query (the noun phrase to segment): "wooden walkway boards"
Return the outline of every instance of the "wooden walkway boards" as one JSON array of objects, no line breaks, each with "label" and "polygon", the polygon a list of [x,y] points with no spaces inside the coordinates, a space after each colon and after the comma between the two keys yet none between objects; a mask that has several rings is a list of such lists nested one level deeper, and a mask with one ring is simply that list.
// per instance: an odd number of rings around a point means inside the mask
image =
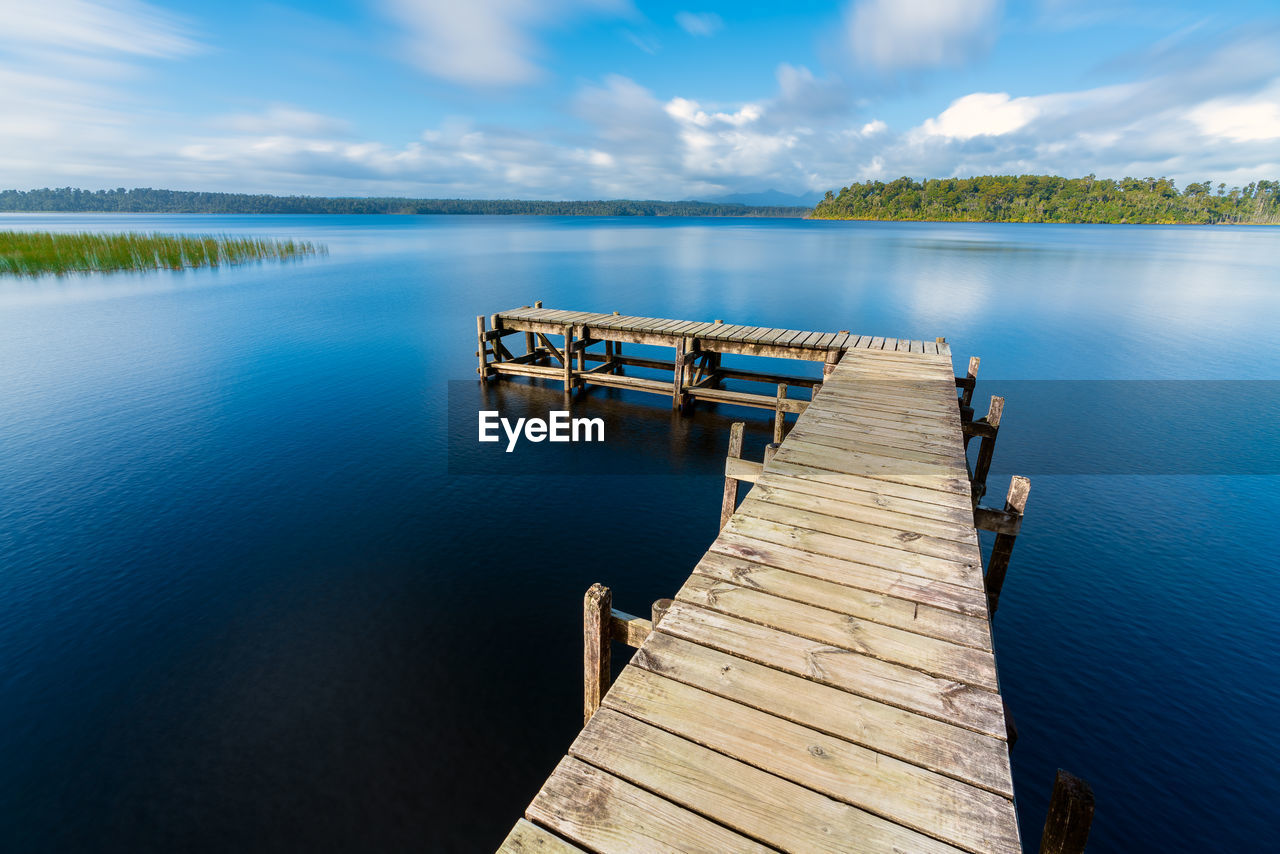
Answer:
[{"label": "wooden walkway boards", "polygon": [[714,542],[501,847],[504,852],[984,852],[1020,852],[1006,735],[950,356],[924,347],[885,348],[850,346]]},{"label": "wooden walkway boards", "polygon": [[608,334],[598,336],[634,343],[674,346],[682,339],[699,339],[706,349],[722,352],[804,359],[823,360],[828,352],[849,349],[874,349],[937,355],[940,347],[947,353],[947,344],[836,332],[818,332],[728,324],[537,308],[521,308],[493,315],[494,329],[559,335],[566,326],[576,327],[578,337],[592,338],[592,332]]}]

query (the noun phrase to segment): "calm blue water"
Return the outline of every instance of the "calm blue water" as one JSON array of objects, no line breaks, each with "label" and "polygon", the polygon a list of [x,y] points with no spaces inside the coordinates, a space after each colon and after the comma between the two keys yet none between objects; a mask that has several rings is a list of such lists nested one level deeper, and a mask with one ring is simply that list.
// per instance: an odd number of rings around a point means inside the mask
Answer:
[{"label": "calm blue water", "polygon": [[[548,306],[929,338],[944,335],[961,369],[970,353],[983,356],[978,398],[1001,391],[1001,380],[1280,380],[1280,229],[862,224],[769,221],[485,218],[0,216],[0,228],[123,229],[268,234],[324,241],[329,257],[283,266],[0,282],[0,848],[8,851],[481,850],[495,847],[579,728],[579,597],[592,581],[614,587],[616,605],[642,612],[653,599],[673,593],[716,532],[721,481],[705,470],[722,456],[728,423],[746,416],[757,455],[768,424],[750,410],[706,409],[674,422],[665,400],[608,391],[574,406],[626,417],[629,434],[612,434],[600,475],[461,474],[471,461],[449,456],[447,408],[475,404],[474,316],[543,299]],[[1036,383],[1007,383],[1006,435],[1036,436],[1034,447],[1011,440],[995,456],[1034,477],[1028,521],[1020,536],[995,628],[1003,690],[1022,734],[1013,754],[1020,817],[1030,850],[1037,845],[1055,767],[1064,767],[1093,782],[1098,801],[1091,851],[1258,850],[1271,841],[1280,752],[1271,726],[1280,694],[1275,609],[1280,599],[1274,519],[1280,514],[1273,384],[1097,385],[1098,397],[1038,392]],[[488,393],[544,412],[561,394],[515,383]],[[1105,446],[1118,454],[1114,470],[1086,452],[1091,425],[1107,425]],[[1008,478],[992,478],[991,495],[1001,496]]]}]

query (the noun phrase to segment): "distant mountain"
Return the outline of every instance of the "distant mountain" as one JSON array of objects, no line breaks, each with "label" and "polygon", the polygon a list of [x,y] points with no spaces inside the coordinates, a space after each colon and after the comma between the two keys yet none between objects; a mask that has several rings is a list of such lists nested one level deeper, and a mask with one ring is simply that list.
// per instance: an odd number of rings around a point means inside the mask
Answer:
[{"label": "distant mountain", "polygon": [[739,193],[717,197],[702,199],[703,202],[718,204],[740,204],[746,206],[794,206],[808,208],[813,208],[822,198],[821,194],[805,195],[789,194],[772,188],[761,192]]}]

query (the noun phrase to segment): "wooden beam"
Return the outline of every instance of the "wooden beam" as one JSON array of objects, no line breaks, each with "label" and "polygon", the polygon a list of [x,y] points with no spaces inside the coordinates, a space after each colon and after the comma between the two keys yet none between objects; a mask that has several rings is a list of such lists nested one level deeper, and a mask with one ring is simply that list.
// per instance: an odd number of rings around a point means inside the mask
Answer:
[{"label": "wooden beam", "polygon": [[610,633],[613,640],[623,643],[637,649],[644,641],[652,630],[653,625],[651,621],[611,608],[610,621]]},{"label": "wooden beam", "polygon": [[[720,529],[724,528],[736,508],[738,492],[738,479],[731,477],[726,477],[724,487],[720,520]],[[731,427],[727,459],[740,459],[741,455],[745,422],[734,422]]]},{"label": "wooden beam", "polygon": [[763,467],[762,463],[730,457],[726,457],[725,474],[726,478],[732,478],[738,481],[753,483],[757,482]]},{"label": "wooden beam", "polygon": [[1083,854],[1086,845],[1094,812],[1094,796],[1091,788],[1087,782],[1059,768],[1057,773],[1040,847],[1040,854]]},{"label": "wooden beam", "polygon": [[[985,578],[989,617],[993,617],[997,610],[1001,591],[1007,572],[1012,552],[1016,539],[1016,534],[998,533],[993,545]],[[1014,476],[1011,481],[1006,500],[1004,511],[1007,515],[1016,517],[1020,521],[1024,513],[1031,483],[1026,477]]]},{"label": "wooden beam", "polygon": [[599,708],[611,682],[611,590],[596,582],[589,588],[584,597],[583,614],[583,630],[584,650],[583,667],[584,689],[583,721],[585,725]]},{"label": "wooden beam", "polygon": [[546,334],[539,332],[537,334],[542,343],[543,347],[549,352],[550,356],[554,357],[561,365],[565,364],[565,357],[555,345],[550,340]]}]

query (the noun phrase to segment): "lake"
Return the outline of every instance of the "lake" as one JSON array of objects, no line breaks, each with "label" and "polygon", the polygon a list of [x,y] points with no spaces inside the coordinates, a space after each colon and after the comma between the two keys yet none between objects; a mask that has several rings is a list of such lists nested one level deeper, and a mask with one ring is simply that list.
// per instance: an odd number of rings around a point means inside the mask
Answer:
[{"label": "lake", "polygon": [[12,851],[481,851],[496,847],[580,728],[580,596],[596,580],[613,587],[616,607],[635,613],[677,589],[715,535],[728,424],[748,420],[747,456],[757,459],[770,427],[762,412],[709,406],[673,419],[666,398],[601,390],[574,404],[574,413],[626,420],[588,470],[478,464],[456,424],[485,401],[543,411],[560,405],[560,390],[516,381],[482,393],[475,378],[475,316],[542,301],[549,307],[949,340],[961,374],[970,353],[983,357],[976,398],[1008,397],[988,503],[999,503],[1012,472],[1032,476],[1032,494],[994,627],[1002,690],[1021,732],[1012,756],[1024,844],[1035,851],[1056,767],[1090,780],[1098,800],[1090,851],[1258,850],[1271,844],[1280,752],[1271,728],[1280,696],[1275,519],[1280,515],[1280,229],[577,218],[0,215],[0,228],[206,232],[301,238],[327,244],[329,257],[230,269],[0,281],[0,849]]}]

